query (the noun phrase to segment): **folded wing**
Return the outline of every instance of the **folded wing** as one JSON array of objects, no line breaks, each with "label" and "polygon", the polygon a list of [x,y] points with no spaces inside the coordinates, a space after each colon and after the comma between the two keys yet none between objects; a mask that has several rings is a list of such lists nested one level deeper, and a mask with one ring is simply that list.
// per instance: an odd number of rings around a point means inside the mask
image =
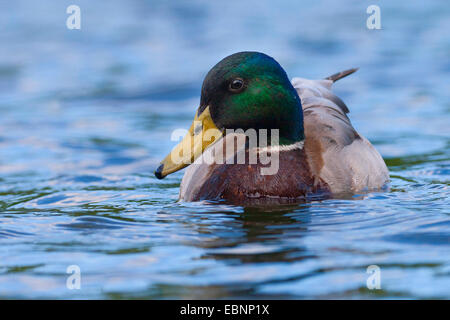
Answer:
[{"label": "folded wing", "polygon": [[312,80],[301,78],[292,78],[292,83],[299,95],[301,100],[304,114],[305,142],[305,150],[309,157],[310,165],[317,174],[329,184],[333,193],[350,192],[379,189],[387,184],[389,180],[388,170],[381,156],[371,143],[354,129],[347,115],[349,110],[345,103],[331,91],[332,83],[356,71],[355,68],[335,74],[323,80]]}]

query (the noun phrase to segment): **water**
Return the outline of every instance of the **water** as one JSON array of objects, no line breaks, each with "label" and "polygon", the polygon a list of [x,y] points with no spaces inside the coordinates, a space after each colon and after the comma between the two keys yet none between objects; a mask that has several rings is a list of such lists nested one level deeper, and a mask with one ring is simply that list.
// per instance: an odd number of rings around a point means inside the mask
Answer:
[{"label": "water", "polygon": [[[450,221],[449,217],[450,129],[450,62],[450,8],[447,1],[412,1],[402,4],[376,0],[381,9],[382,30],[366,29],[366,8],[374,1],[307,1],[302,4],[283,1],[268,3],[262,1],[215,3],[208,1],[146,1],[80,1],[82,30],[67,30],[65,10],[73,1],[0,1],[0,226],[0,298],[440,298],[450,298]],[[350,67],[360,67],[360,71],[336,84],[335,90],[349,105],[351,120],[358,131],[373,142],[389,166],[392,182],[390,191],[294,206],[259,208],[176,202],[182,171],[159,182],[151,173],[174,144],[169,138],[173,129],[189,127],[198,104],[201,82],[208,69],[226,55],[243,50],[259,50],[276,58],[291,76],[321,78]],[[66,288],[67,266],[78,265],[81,270],[81,290],[70,290]],[[369,290],[366,286],[368,265],[381,267],[381,290]]]}]

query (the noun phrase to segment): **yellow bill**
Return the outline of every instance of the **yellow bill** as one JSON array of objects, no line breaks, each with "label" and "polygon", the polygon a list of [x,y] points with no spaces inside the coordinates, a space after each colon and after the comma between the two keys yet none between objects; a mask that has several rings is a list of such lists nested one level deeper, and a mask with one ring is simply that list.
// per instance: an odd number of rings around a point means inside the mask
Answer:
[{"label": "yellow bill", "polygon": [[223,132],[216,127],[211,117],[209,106],[200,114],[197,113],[193,122],[188,132],[180,143],[172,149],[171,153],[167,155],[155,172],[155,175],[159,180],[170,174],[186,167],[193,162],[203,153],[205,149],[223,135]]}]

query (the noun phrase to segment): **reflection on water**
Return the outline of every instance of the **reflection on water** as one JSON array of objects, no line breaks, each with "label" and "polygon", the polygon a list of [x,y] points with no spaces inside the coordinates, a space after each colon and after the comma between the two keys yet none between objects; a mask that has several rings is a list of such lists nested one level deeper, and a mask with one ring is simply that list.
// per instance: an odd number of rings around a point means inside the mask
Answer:
[{"label": "reflection on water", "polygon": [[[344,6],[325,0],[306,5],[289,1],[270,2],[252,1],[236,10],[236,3],[228,1],[221,4],[208,2],[112,1],[106,6],[101,2],[79,0],[83,28],[79,31],[65,29],[65,10],[70,1],[17,1],[0,3],[0,39],[4,45],[0,57],[0,298],[393,298],[450,298],[449,139],[449,39],[446,35],[450,13],[445,1],[394,4],[380,0],[383,30],[369,31],[365,26],[367,4],[355,1]],[[306,204],[265,207],[241,207],[218,203],[176,203],[182,171],[159,181],[151,173],[174,143],[169,139],[173,129],[188,127],[198,103],[202,78],[211,66],[228,54],[243,50],[259,50],[276,57],[291,76],[324,77],[346,68],[361,67],[358,73],[336,84],[336,91],[348,104],[353,125],[378,147],[390,169],[392,182],[389,192],[371,193]],[[67,267],[75,264],[81,266],[82,290],[66,289]],[[381,268],[382,290],[367,290],[367,267],[374,264]]]}]

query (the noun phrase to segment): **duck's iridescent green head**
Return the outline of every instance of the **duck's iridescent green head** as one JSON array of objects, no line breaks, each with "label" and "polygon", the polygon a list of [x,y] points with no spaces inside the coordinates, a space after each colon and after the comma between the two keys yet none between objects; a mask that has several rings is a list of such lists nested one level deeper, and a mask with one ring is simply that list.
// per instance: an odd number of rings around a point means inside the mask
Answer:
[{"label": "duck's iridescent green head", "polygon": [[[282,67],[272,58],[262,53],[256,52],[239,52],[224,58],[209,71],[204,80],[201,93],[201,101],[194,122],[185,138],[172,151],[162,162],[155,173],[158,178],[162,178],[187,166],[200,156],[203,152],[215,139],[204,139],[204,132],[213,133],[214,138],[224,135],[227,129],[241,129],[245,131],[249,129],[279,129],[279,143],[285,145],[304,140],[303,117],[300,99]],[[202,133],[203,139],[195,140]],[[184,161],[178,161],[183,157]]]},{"label": "duck's iridescent green head", "polygon": [[303,124],[301,104],[299,97],[281,66],[272,58],[262,53],[256,52],[240,52],[229,56],[223,59],[209,71],[203,82],[199,114],[209,106],[212,119],[219,129],[280,129],[280,144],[294,143],[303,139]]}]

